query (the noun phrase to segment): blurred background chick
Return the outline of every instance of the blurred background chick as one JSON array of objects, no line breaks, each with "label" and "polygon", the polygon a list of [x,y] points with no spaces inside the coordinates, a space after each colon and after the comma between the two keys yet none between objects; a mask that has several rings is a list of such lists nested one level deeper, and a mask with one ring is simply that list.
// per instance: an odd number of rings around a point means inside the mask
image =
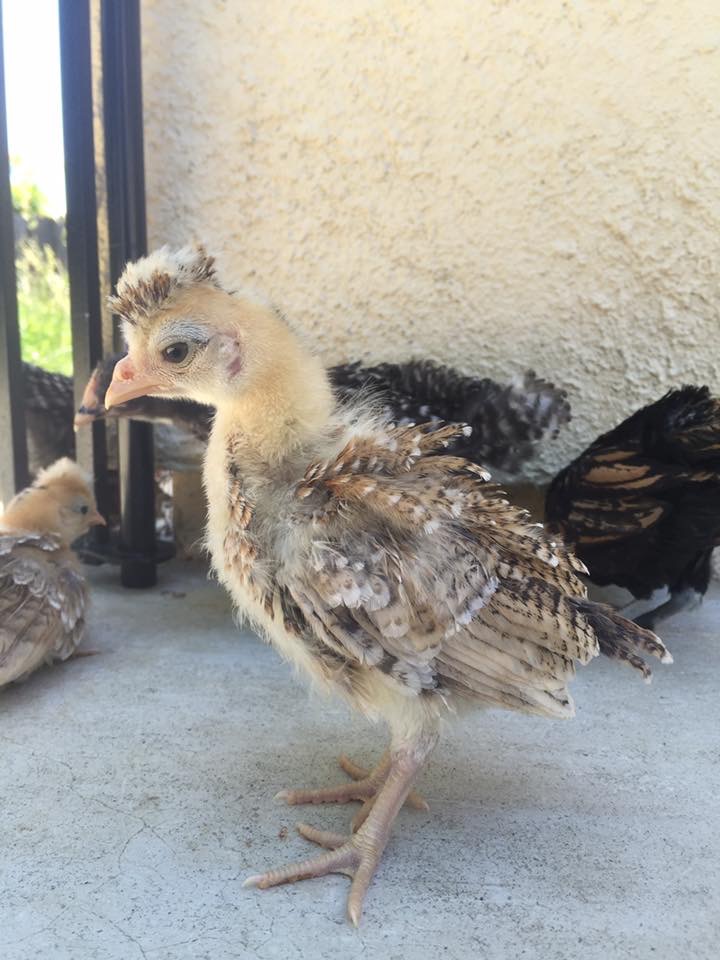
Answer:
[{"label": "blurred background chick", "polygon": [[97,509],[89,478],[77,464],[67,458],[62,458],[38,474],[33,484],[15,496],[0,519],[0,686],[25,678],[44,663],[67,659],[75,653],[83,637],[87,602],[87,588],[71,545],[94,525],[106,523]]}]

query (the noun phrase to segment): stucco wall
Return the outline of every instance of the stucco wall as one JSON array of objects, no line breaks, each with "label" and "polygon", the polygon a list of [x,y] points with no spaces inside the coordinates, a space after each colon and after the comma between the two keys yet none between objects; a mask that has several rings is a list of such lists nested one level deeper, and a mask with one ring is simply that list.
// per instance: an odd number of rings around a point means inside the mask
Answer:
[{"label": "stucco wall", "polygon": [[680,380],[706,381],[719,389],[718,272],[720,268],[720,4],[715,0],[637,0],[477,2],[466,0],[360,2],[356,0],[213,0],[181,5],[175,0],[143,0],[147,175],[150,233],[152,243],[200,238],[225,251],[234,278],[267,292],[309,331],[329,360],[362,357],[377,360],[426,355],[500,378],[530,366],[568,387],[576,418],[564,436],[544,452],[535,476],[557,468],[599,431]]}]

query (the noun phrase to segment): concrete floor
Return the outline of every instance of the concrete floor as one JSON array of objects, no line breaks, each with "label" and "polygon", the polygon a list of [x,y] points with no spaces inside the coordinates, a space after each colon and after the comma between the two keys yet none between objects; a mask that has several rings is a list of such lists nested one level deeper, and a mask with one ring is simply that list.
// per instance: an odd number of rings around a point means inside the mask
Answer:
[{"label": "concrete floor", "polygon": [[101,654],[47,670],[0,694],[2,757],[0,774],[0,956],[4,960],[180,960],[382,958],[585,960],[589,958],[718,958],[720,947],[720,592],[665,632],[677,663],[657,669],[655,683],[647,688],[628,670],[598,661],[580,673],[574,687],[579,716],[566,724],[496,712],[476,715],[448,732],[420,785],[433,812],[404,811],[367,901],[363,924],[357,932],[343,918],[348,879],[336,876],[264,892],[241,888],[246,875],[306,854],[310,848],[292,829],[297,818],[341,831],[348,820],[349,808],[286,808],[270,799],[283,786],[332,784],[339,777],[333,758],[342,749],[359,761],[370,761],[383,749],[382,735],[336,705],[312,699],[271,650],[233,627],[225,596],[195,568],[172,564],[161,569],[161,586],[147,594],[122,592],[110,567],[92,571],[94,607],[88,644]]}]

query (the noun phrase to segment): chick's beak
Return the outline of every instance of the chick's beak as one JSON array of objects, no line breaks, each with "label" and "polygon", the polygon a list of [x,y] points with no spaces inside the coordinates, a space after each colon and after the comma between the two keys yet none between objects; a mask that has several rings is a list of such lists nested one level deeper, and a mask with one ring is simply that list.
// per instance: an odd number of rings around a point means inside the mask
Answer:
[{"label": "chick's beak", "polygon": [[150,376],[136,372],[129,356],[125,356],[115,366],[112,380],[105,396],[105,405],[108,409],[133,399],[153,393],[161,388],[161,384]]},{"label": "chick's beak", "polygon": [[96,510],[88,517],[88,521],[91,526],[99,525],[102,526],[107,526],[107,522],[105,518]]}]

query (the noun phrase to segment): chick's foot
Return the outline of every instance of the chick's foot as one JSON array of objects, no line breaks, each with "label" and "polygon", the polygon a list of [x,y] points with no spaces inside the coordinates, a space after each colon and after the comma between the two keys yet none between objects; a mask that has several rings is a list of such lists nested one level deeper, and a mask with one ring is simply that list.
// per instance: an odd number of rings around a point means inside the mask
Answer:
[{"label": "chick's foot", "polygon": [[302,836],[326,848],[328,852],[316,857],[297,862],[247,879],[244,886],[254,886],[262,889],[286,883],[334,873],[342,873],[352,878],[347,904],[347,916],[356,926],[359,922],[365,896],[389,838],[391,828],[399,811],[408,798],[412,782],[434,743],[434,738],[424,738],[410,747],[388,756],[387,767],[383,783],[378,787],[373,804],[360,828],[349,837],[301,824],[297,827]]},{"label": "chick's foot", "polygon": [[[386,752],[372,772],[359,766],[343,755],[337,759],[341,769],[351,777],[351,781],[334,787],[311,790],[281,790],[274,799],[283,801],[290,805],[334,803],[346,803],[359,800],[363,805],[353,819],[351,825],[354,833],[364,823],[374,804],[379,790],[386,782],[391,766],[390,753]],[[406,805],[414,809],[428,811],[429,807],[426,801],[414,791],[410,791],[405,801]]]}]

